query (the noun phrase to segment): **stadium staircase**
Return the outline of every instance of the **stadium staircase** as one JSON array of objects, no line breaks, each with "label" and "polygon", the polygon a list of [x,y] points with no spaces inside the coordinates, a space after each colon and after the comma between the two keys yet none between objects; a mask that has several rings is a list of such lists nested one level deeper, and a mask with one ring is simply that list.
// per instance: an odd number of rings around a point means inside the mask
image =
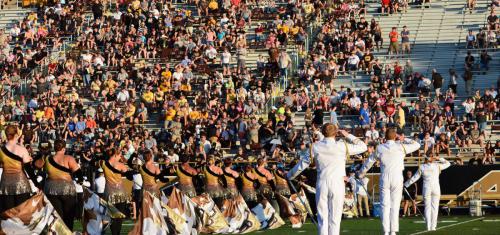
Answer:
[{"label": "stadium staircase", "polygon": [[[18,8],[17,6],[10,4],[10,2],[7,2],[0,0],[0,3],[2,7],[0,10],[0,29],[6,29],[7,32],[13,25],[14,24],[19,24],[19,22],[23,20],[29,13],[33,11],[33,9],[25,8]],[[7,5],[4,4],[8,3]]]}]

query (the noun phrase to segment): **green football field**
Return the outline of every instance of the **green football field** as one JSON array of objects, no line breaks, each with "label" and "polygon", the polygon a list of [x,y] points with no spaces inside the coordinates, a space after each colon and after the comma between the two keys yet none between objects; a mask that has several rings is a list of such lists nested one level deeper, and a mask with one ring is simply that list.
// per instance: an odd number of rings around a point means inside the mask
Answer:
[{"label": "green football field", "polygon": [[[425,232],[425,225],[423,219],[420,217],[400,218],[400,234],[430,234],[455,235],[464,234],[471,235],[475,234],[486,235],[500,235],[500,216],[471,217],[465,216],[450,216],[448,217],[440,217],[438,221],[438,226],[437,231],[430,233]],[[380,219],[376,218],[372,218],[364,219],[343,219],[341,226],[341,234],[382,234],[382,228]],[[302,228],[296,229],[292,229],[289,224],[283,226],[277,229],[259,231],[249,234],[258,235],[279,235],[302,234],[316,234],[317,231],[309,219]],[[122,230],[122,234],[127,234],[133,225],[133,221],[125,221]],[[79,222],[76,222],[75,227],[76,231],[81,231],[81,226]],[[110,234],[108,230],[106,234]]]}]

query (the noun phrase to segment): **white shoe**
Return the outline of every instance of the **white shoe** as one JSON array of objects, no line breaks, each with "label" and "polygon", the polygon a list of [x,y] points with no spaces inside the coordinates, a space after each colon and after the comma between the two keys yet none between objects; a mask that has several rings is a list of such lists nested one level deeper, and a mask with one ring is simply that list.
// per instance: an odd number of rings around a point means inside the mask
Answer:
[{"label": "white shoe", "polygon": [[396,232],[391,232],[390,235],[396,235]]}]

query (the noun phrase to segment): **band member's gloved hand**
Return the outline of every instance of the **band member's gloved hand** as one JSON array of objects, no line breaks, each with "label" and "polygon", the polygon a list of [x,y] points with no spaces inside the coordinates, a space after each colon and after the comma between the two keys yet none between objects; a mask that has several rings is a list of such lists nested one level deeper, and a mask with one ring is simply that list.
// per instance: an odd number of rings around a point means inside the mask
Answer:
[{"label": "band member's gloved hand", "polygon": [[88,188],[92,187],[91,186],[90,182],[86,180],[84,180],[82,184],[82,186],[84,186]]},{"label": "band member's gloved hand", "polygon": [[405,181],[404,186],[406,188],[408,188],[410,186],[407,181],[406,183]]}]

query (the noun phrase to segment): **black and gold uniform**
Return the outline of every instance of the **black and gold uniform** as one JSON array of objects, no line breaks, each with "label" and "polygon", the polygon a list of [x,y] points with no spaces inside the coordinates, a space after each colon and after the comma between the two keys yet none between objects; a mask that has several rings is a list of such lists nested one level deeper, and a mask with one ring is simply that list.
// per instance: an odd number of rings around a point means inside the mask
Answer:
[{"label": "black and gold uniform", "polygon": [[260,186],[257,191],[258,191],[259,195],[269,200],[273,199],[274,197],[274,193],[269,181],[268,180],[265,174],[261,172],[256,168],[255,170],[254,168],[254,172],[260,185]]},{"label": "black and gold uniform", "polygon": [[47,177],[44,188],[44,192],[54,208],[63,219],[68,228],[72,231],[73,225],[77,203],[77,199],[76,188],[72,178],[72,173],[70,169],[57,163],[51,155],[44,158],[44,166]]},{"label": "black and gold uniform", "polygon": [[122,179],[125,174],[116,169],[107,161],[101,161],[100,165],[103,170],[106,181],[104,196],[106,201],[112,204],[129,203],[131,199],[129,194],[125,190]]},{"label": "black and gold uniform", "polygon": [[4,146],[0,148],[0,162],[3,166],[3,170],[0,182],[0,212],[13,208],[30,198],[31,188],[27,177],[24,171],[23,166],[23,159],[15,154],[11,152]]},{"label": "black and gold uniform", "polygon": [[287,180],[280,170],[275,170],[273,173],[275,178],[275,182],[276,188],[275,192],[278,194],[283,196],[287,198],[291,195],[291,192]]},{"label": "black and gold uniform", "polygon": [[176,167],[176,173],[178,177],[179,183],[179,189],[185,194],[189,197],[195,197],[196,195],[196,190],[193,183],[193,179],[194,175],[189,173],[184,169],[182,165],[180,165]]},{"label": "black and gold uniform", "polygon": [[251,174],[251,172],[245,172],[247,173],[243,173],[242,180],[242,187],[241,192],[242,196],[247,203],[250,202],[255,202],[258,200],[257,197],[257,193],[255,187],[255,183],[259,181],[257,179],[253,179],[247,174]]},{"label": "black and gold uniform", "polygon": [[160,195],[160,191],[156,180],[157,176],[147,169],[146,164],[145,164],[140,167],[140,172],[142,179],[143,183],[142,187],[143,191],[147,191],[151,193],[153,195],[159,197]]},{"label": "black and gold uniform", "polygon": [[[131,198],[130,194],[126,192],[123,183],[122,178],[127,173],[122,172],[117,169],[113,167],[109,161],[101,161],[100,165],[103,170],[106,182],[104,194],[104,197],[107,202],[113,204],[121,213],[127,214],[129,203],[131,202]],[[113,219],[111,226],[111,233],[114,235],[118,235],[121,231],[121,226],[124,219]],[[109,154],[112,156],[113,154]]]},{"label": "black and gold uniform", "polygon": [[224,189],[219,180],[222,175],[220,175],[212,171],[209,166],[205,166],[203,172],[204,172],[205,180],[205,192],[211,196],[214,201],[216,201],[224,196]]},{"label": "black and gold uniform", "polygon": [[234,177],[234,175],[228,172],[224,169],[224,175],[226,182],[226,198],[235,198],[238,194],[238,190],[236,184],[236,177]]}]

